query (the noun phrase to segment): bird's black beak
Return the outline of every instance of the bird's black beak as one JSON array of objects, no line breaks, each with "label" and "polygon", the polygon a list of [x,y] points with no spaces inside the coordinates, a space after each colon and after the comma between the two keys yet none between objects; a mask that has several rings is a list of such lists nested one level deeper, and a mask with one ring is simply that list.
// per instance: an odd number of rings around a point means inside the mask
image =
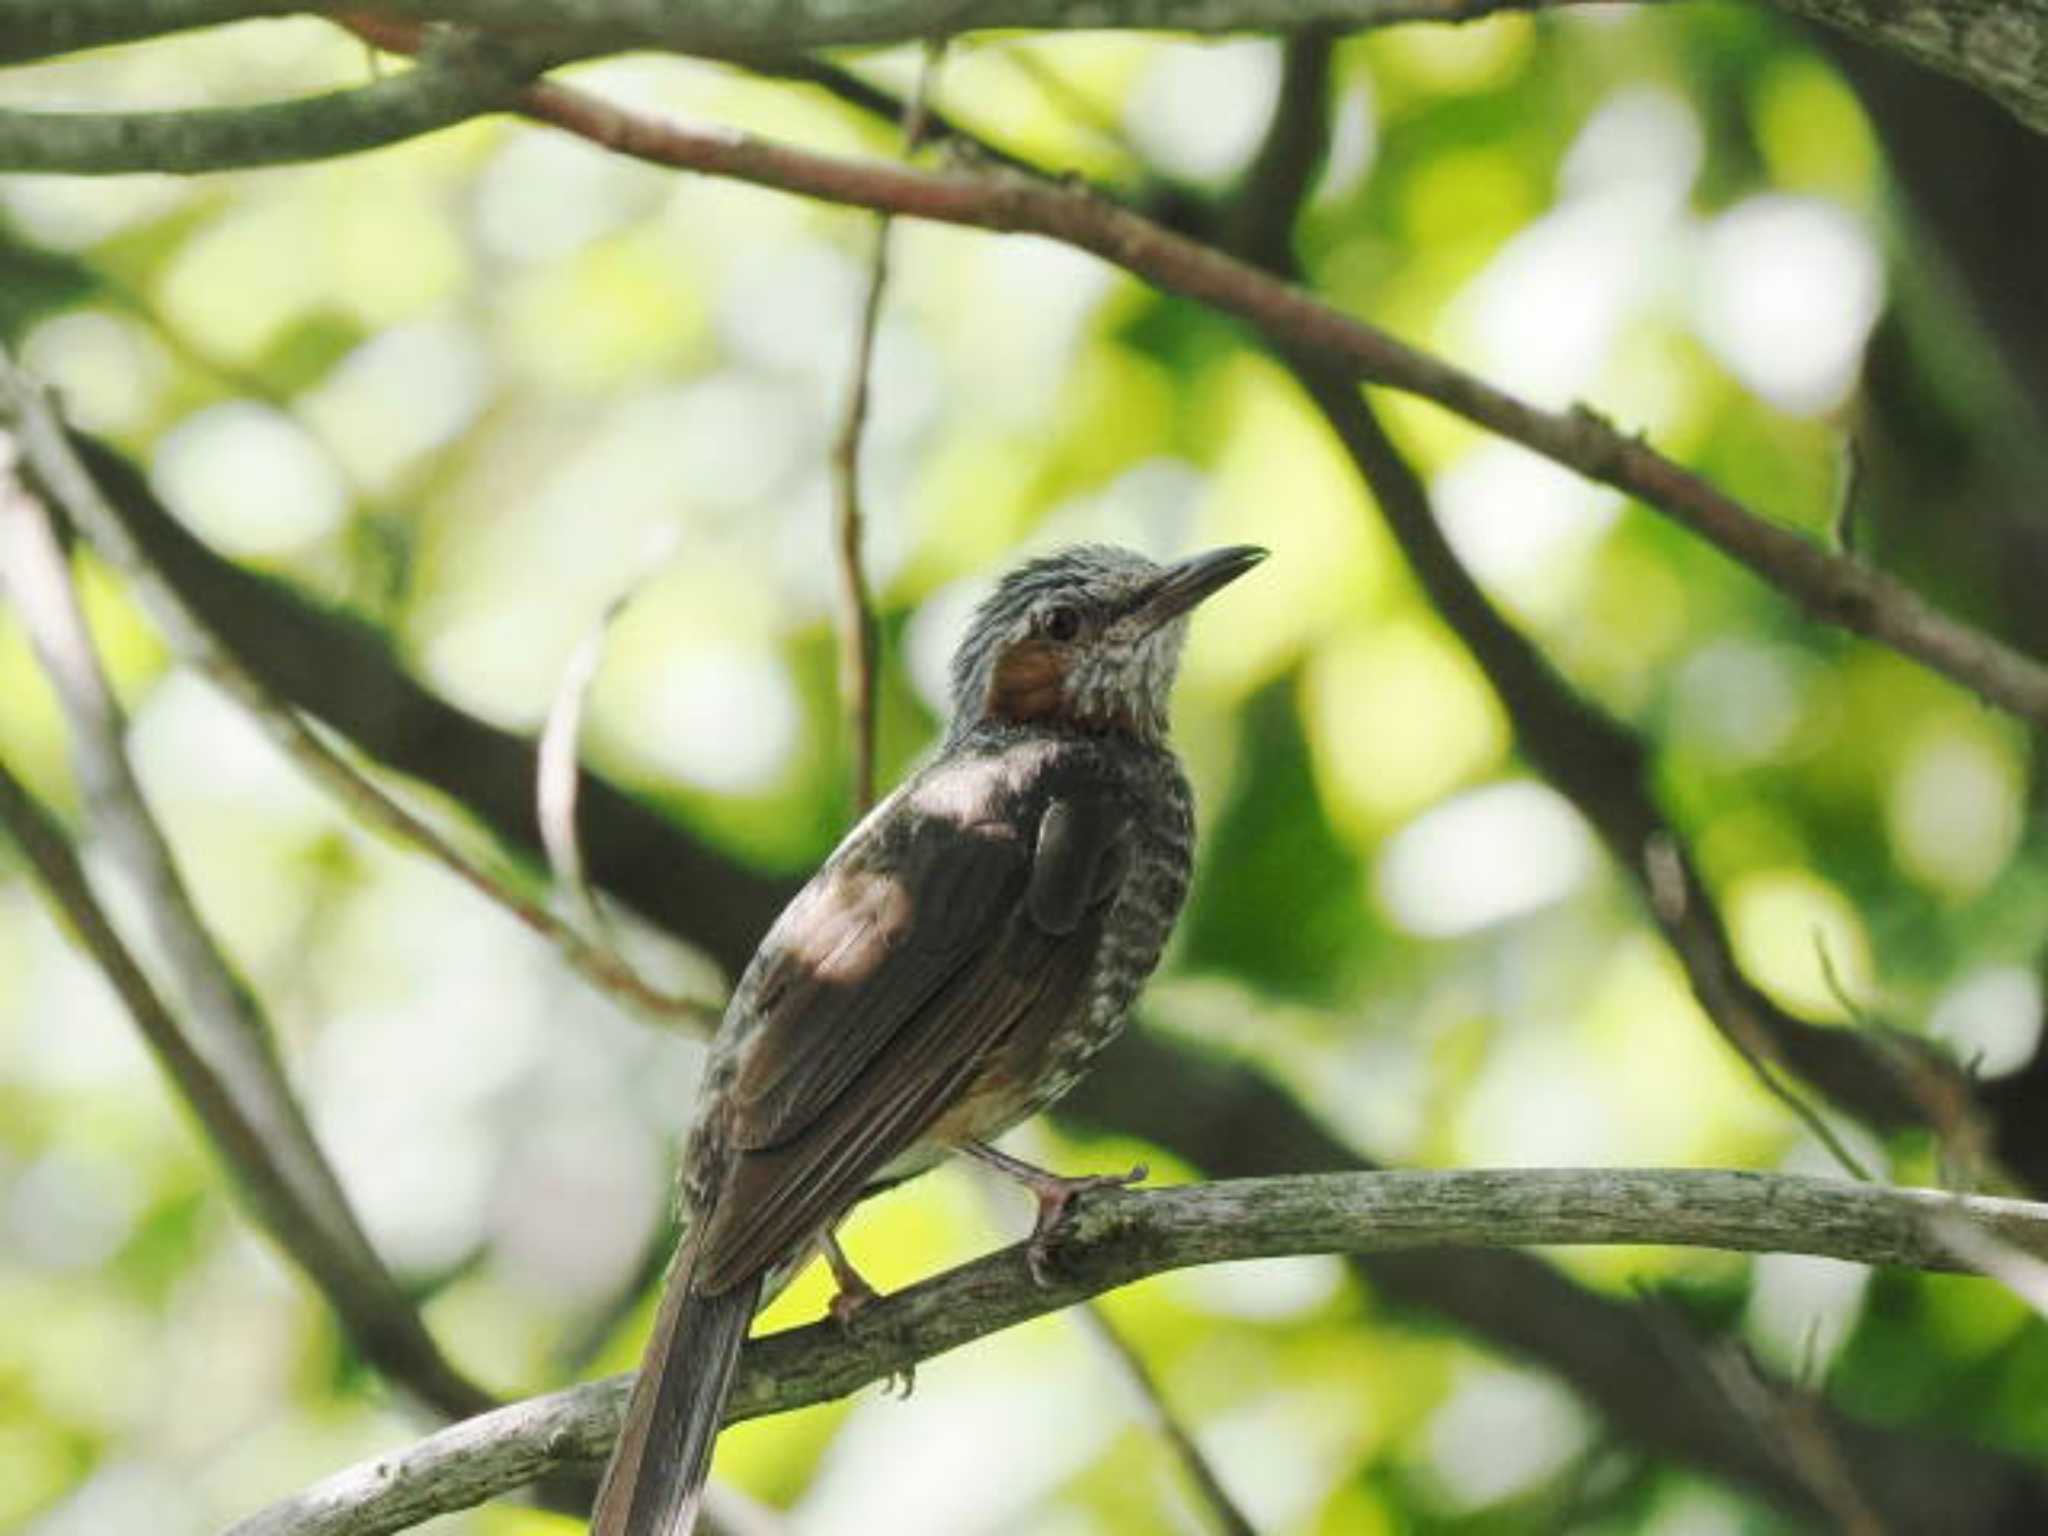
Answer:
[{"label": "bird's black beak", "polygon": [[1265,560],[1268,550],[1252,545],[1232,545],[1191,556],[1168,567],[1134,608],[1134,614],[1143,629],[1152,630],[1182,615]]}]

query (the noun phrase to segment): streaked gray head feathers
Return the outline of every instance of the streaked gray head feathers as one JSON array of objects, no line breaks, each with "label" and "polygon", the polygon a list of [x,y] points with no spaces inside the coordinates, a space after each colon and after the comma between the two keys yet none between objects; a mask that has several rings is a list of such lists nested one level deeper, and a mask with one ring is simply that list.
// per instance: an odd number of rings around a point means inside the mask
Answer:
[{"label": "streaked gray head feathers", "polygon": [[975,613],[951,666],[954,714],[948,740],[959,740],[987,717],[999,668],[1016,648],[1029,643],[1058,664],[1047,668],[1060,699],[1055,714],[1076,724],[1113,722],[1142,736],[1164,737],[1168,700],[1185,636],[1188,610],[1263,558],[1264,551],[1238,545],[1165,566],[1123,547],[1076,545],[1028,561],[1009,571]]}]

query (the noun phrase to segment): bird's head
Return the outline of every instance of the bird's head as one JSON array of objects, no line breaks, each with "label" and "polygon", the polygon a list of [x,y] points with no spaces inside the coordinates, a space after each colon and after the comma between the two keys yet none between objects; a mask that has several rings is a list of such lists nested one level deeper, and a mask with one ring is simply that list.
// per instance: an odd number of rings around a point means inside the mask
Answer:
[{"label": "bird's head", "polygon": [[1125,548],[1083,544],[1028,561],[1007,573],[976,611],[952,664],[954,714],[949,738],[957,740],[983,723],[1046,724],[1099,732],[1122,731],[1151,741],[1165,737],[1169,696],[1185,635],[1187,615],[1197,604],[1265,559],[1265,549],[1230,545],[1163,566]]}]

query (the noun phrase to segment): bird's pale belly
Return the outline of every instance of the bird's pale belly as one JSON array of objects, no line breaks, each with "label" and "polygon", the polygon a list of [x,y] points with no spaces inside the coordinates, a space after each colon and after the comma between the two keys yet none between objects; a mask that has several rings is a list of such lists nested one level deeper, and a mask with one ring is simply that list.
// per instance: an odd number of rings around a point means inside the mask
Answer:
[{"label": "bird's pale belly", "polygon": [[1033,1113],[1038,1104],[1030,1083],[1007,1070],[1007,1064],[999,1063],[995,1069],[986,1073],[921,1136],[919,1144],[951,1151],[966,1143],[994,1139]]}]

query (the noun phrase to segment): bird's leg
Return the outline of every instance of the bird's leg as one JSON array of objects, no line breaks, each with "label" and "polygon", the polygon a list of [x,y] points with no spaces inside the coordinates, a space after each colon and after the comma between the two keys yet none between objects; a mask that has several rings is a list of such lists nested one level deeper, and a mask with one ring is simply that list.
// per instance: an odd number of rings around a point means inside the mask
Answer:
[{"label": "bird's leg", "polygon": [[[837,1239],[835,1231],[828,1229],[821,1238],[819,1246],[834,1277],[838,1290],[828,1305],[829,1315],[843,1328],[849,1326],[858,1313],[880,1298],[880,1294],[854,1267]],[[899,1387],[901,1398],[909,1399],[915,1384],[915,1365],[905,1365],[889,1377],[889,1385]]]},{"label": "bird's leg", "polygon": [[1038,1201],[1038,1210],[1025,1256],[1034,1279],[1041,1287],[1051,1284],[1050,1262],[1053,1239],[1075,1199],[1094,1190],[1126,1188],[1147,1178],[1149,1169],[1142,1163],[1122,1174],[1070,1177],[1058,1175],[981,1142],[967,1142],[961,1148],[967,1155],[1023,1185]]},{"label": "bird's leg", "polygon": [[862,1309],[879,1299],[879,1294],[854,1267],[837,1239],[835,1231],[827,1229],[820,1241],[820,1247],[838,1288],[828,1306],[829,1315],[842,1326],[848,1325]]}]

